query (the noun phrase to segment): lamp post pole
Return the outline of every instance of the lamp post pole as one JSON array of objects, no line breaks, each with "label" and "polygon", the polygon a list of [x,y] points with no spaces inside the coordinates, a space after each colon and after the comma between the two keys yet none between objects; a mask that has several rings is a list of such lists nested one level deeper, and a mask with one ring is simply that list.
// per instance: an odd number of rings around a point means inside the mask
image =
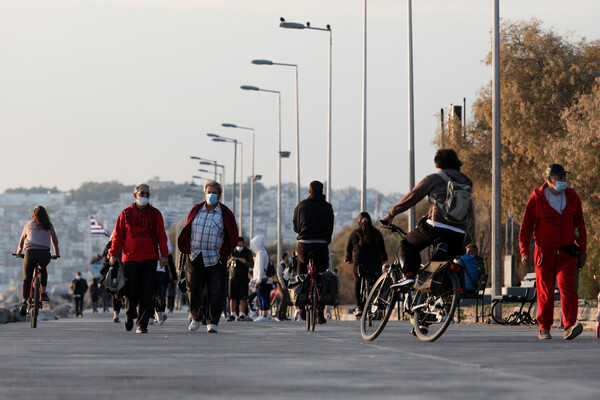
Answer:
[{"label": "lamp post pole", "polygon": [[253,222],[254,200],[254,192],[255,170],[254,168],[255,164],[255,130],[252,128],[244,127],[229,123],[223,123],[222,126],[225,127],[243,129],[252,131],[252,160],[251,164],[252,173],[251,171],[252,176],[250,182],[250,238],[253,238]]},{"label": "lamp post pole", "polygon": [[[414,99],[413,76],[413,57],[412,34],[412,0],[407,0],[408,36],[408,80],[409,119],[408,123],[409,127],[408,149],[409,153],[409,190],[413,189],[415,185],[415,163],[414,140]],[[408,231],[414,229],[416,221],[415,218],[415,207],[410,207],[408,214]]]},{"label": "lamp post pole", "polygon": [[282,155],[281,148],[281,92],[273,90],[261,89],[255,86],[243,85],[240,89],[246,90],[261,91],[271,93],[276,93],[278,96],[278,173],[277,171],[278,179],[278,188],[277,211],[277,259],[280,260],[281,258],[281,250],[282,246],[281,241],[281,153]]},{"label": "lamp post pole", "polygon": [[329,32],[329,49],[328,72],[328,114],[327,118],[328,122],[327,143],[327,165],[326,196],[329,202],[332,202],[330,189],[331,187],[331,169],[332,139],[332,30],[330,24],[326,25],[326,28],[312,27],[308,21],[306,24],[291,22],[286,22],[284,18],[280,18],[280,28],[297,29],[307,29]]}]

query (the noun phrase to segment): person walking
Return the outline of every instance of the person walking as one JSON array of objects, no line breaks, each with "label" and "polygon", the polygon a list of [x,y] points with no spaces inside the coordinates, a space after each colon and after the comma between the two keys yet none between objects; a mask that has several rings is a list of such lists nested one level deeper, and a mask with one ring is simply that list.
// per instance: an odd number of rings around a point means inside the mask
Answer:
[{"label": "person walking", "polygon": [[92,282],[89,289],[91,301],[92,301],[92,305],[93,313],[98,313],[98,308],[99,300],[101,292],[101,288],[97,278],[93,278]]},{"label": "person walking", "polygon": [[82,278],[81,272],[77,271],[76,274],[76,278],[72,281],[71,286],[71,292],[74,299],[76,317],[81,318],[84,306],[84,296],[87,291],[88,287],[87,281]]},{"label": "person walking", "polygon": [[[24,250],[23,265],[22,302],[18,313],[23,316],[27,314],[29,296],[31,289],[31,283],[34,273],[34,269],[39,264],[42,290],[42,300],[48,302],[49,298],[46,290],[48,277],[47,269],[46,268],[52,259],[56,259],[60,257],[58,239],[54,227],[46,210],[43,206],[37,206],[32,213],[32,220],[26,223],[23,229],[19,242],[18,248],[13,254],[19,257]],[[51,245],[54,249],[54,253],[52,256],[50,251]]]},{"label": "person walking", "polygon": [[233,214],[230,209],[220,202],[222,191],[221,185],[215,181],[209,181],[204,186],[205,201],[195,205],[189,213],[185,225],[178,238],[178,248],[184,256],[184,265],[190,304],[190,308],[192,319],[188,327],[190,331],[197,331],[203,316],[201,298],[202,290],[206,284],[208,306],[207,325],[207,333],[217,333],[219,320],[224,307],[225,298],[227,293],[226,266],[226,260],[232,253],[238,240],[238,228]]},{"label": "person walking", "polygon": [[380,231],[373,226],[370,213],[362,211],[358,217],[358,228],[351,233],[347,241],[345,262],[353,264],[353,270],[355,278],[355,284],[354,289],[357,307],[354,313],[356,317],[361,317],[363,310],[364,302],[361,296],[361,277],[377,278],[381,273],[381,266],[388,258],[383,237]]},{"label": "person walking", "polygon": [[160,264],[164,266],[168,265],[168,255],[167,239],[162,215],[159,210],[149,204],[150,190],[148,184],[141,184],[135,187],[134,194],[135,202],[123,210],[118,217],[112,240],[110,251],[110,264],[113,265],[118,262],[118,254],[122,249],[122,259],[125,277],[126,317],[124,326],[126,331],[132,331],[135,318],[137,327],[136,333],[147,333],[148,322],[153,313],[153,299],[156,276],[156,262],[160,260]]},{"label": "person walking", "polygon": [[[556,282],[560,293],[564,330],[564,340],[571,340],[583,332],[582,323],[577,323],[578,297],[575,280],[577,269],[581,270],[586,263],[587,238],[582,209],[581,200],[573,188],[568,187],[567,175],[569,171],[565,170],[561,164],[549,164],[546,170],[544,184],[533,192],[527,204],[519,232],[519,243],[522,262],[526,265],[535,265],[538,310],[537,319],[539,326],[539,340],[551,339],[550,330],[554,320],[554,292]],[[533,234],[535,245],[533,258],[530,253],[530,242]]]},{"label": "person walking", "polygon": [[380,221],[384,225],[389,225],[396,215],[403,213],[420,202],[423,198],[428,197],[430,204],[427,215],[420,220],[416,228],[410,231],[401,242],[401,253],[404,261],[403,278],[391,287],[396,288],[405,288],[412,287],[415,276],[421,265],[421,251],[435,242],[440,241],[448,245],[443,260],[434,260],[439,261],[451,260],[456,256],[462,254],[465,236],[473,222],[473,208],[469,198],[468,202],[456,201],[453,205],[461,208],[456,212],[461,215],[462,219],[450,218],[445,210],[446,202],[449,195],[448,190],[449,182],[459,185],[464,189],[468,188],[470,193],[473,184],[469,177],[460,171],[462,163],[453,149],[439,149],[434,156],[434,163],[437,169],[437,173],[430,174],[424,178],[389,211]]},{"label": "person walking", "polygon": [[[323,190],[323,184],[319,181],[312,181],[309,186],[309,196],[298,204],[294,210],[293,223],[294,230],[297,234],[297,240],[296,251],[299,260],[298,265],[298,274],[306,274],[308,271],[308,262],[312,257],[316,272],[321,273],[327,271],[329,264],[329,247],[334,227],[334,215],[332,206],[326,200]],[[318,314],[318,323],[322,324],[326,323],[322,307],[319,307]],[[304,309],[299,312],[304,320]]]},{"label": "person walking", "polygon": [[[254,261],[252,251],[245,246],[245,240],[241,235],[238,239],[237,245],[229,260],[229,287],[230,309],[230,315],[227,321],[243,321],[247,319],[245,312],[246,312],[249,280],[248,277],[248,271],[253,267]],[[237,313],[238,307],[239,301],[239,317]]]},{"label": "person walking", "polygon": [[254,262],[253,278],[257,295],[259,305],[260,315],[253,321],[258,322],[268,321],[268,312],[270,304],[270,294],[267,275],[266,271],[269,263],[269,257],[264,245],[264,237],[261,235],[257,235],[251,241],[251,245],[252,249],[256,255]]},{"label": "person walking", "polygon": [[277,285],[281,294],[281,300],[277,308],[275,320],[278,321],[290,320],[287,316],[288,307],[291,302],[287,285],[293,275],[291,259],[285,251],[282,255],[281,260],[277,267]]},{"label": "person walking", "polygon": [[167,234],[168,262],[167,266],[162,266],[158,262],[156,269],[156,281],[154,297],[154,318],[150,318],[151,323],[155,320],[160,326],[166,321],[167,317],[165,312],[167,304],[166,303],[166,297],[167,287],[169,283],[177,284],[177,277],[175,267],[172,255],[172,246],[169,238]]}]

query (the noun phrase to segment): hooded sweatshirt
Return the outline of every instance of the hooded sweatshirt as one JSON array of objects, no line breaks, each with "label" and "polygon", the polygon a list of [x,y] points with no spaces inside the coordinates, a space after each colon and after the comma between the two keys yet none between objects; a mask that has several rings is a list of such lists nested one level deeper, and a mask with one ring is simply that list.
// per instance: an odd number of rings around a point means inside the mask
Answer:
[{"label": "hooded sweatshirt", "polygon": [[251,246],[252,250],[256,255],[254,262],[253,277],[255,281],[260,283],[262,280],[267,278],[266,271],[268,265],[269,259],[268,253],[264,247],[264,238],[262,235],[258,235],[251,240]]}]

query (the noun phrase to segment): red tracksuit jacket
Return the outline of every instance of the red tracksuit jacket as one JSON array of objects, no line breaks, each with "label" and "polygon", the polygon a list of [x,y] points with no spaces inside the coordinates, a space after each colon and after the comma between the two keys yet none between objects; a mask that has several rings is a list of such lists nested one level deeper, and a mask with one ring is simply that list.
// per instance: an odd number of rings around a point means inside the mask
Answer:
[{"label": "red tracksuit jacket", "polygon": [[[565,191],[567,205],[561,215],[551,207],[544,194],[544,189],[549,185],[545,183],[541,187],[535,190],[529,200],[522,221],[519,237],[520,251],[522,256],[529,254],[529,248],[532,234],[534,234],[534,240],[537,247],[559,249],[576,242],[580,247],[580,254],[586,254],[587,246],[586,230],[582,213],[581,201],[574,189],[568,187]],[[577,227],[580,236],[577,238],[574,231]]]},{"label": "red tracksuit jacket", "polygon": [[121,213],[118,218],[113,236],[110,252],[111,256],[116,256],[122,248],[122,262],[132,261],[141,262],[148,260],[159,260],[158,248],[160,247],[161,254],[168,254],[167,240],[162,215],[159,210],[150,205],[140,210],[133,204],[121,211]]}]

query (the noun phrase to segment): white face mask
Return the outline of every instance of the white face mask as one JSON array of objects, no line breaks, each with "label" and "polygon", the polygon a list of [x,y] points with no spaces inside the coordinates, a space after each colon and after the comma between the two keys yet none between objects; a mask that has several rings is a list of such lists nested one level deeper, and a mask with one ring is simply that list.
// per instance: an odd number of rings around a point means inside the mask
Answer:
[{"label": "white face mask", "polygon": [[138,196],[136,200],[136,203],[142,207],[145,207],[149,202],[149,198],[145,197]]},{"label": "white face mask", "polygon": [[78,280],[81,280],[81,276],[76,276],[77,281]]},{"label": "white face mask", "polygon": [[240,246],[236,247],[237,252],[238,251],[240,251],[244,248]]}]

